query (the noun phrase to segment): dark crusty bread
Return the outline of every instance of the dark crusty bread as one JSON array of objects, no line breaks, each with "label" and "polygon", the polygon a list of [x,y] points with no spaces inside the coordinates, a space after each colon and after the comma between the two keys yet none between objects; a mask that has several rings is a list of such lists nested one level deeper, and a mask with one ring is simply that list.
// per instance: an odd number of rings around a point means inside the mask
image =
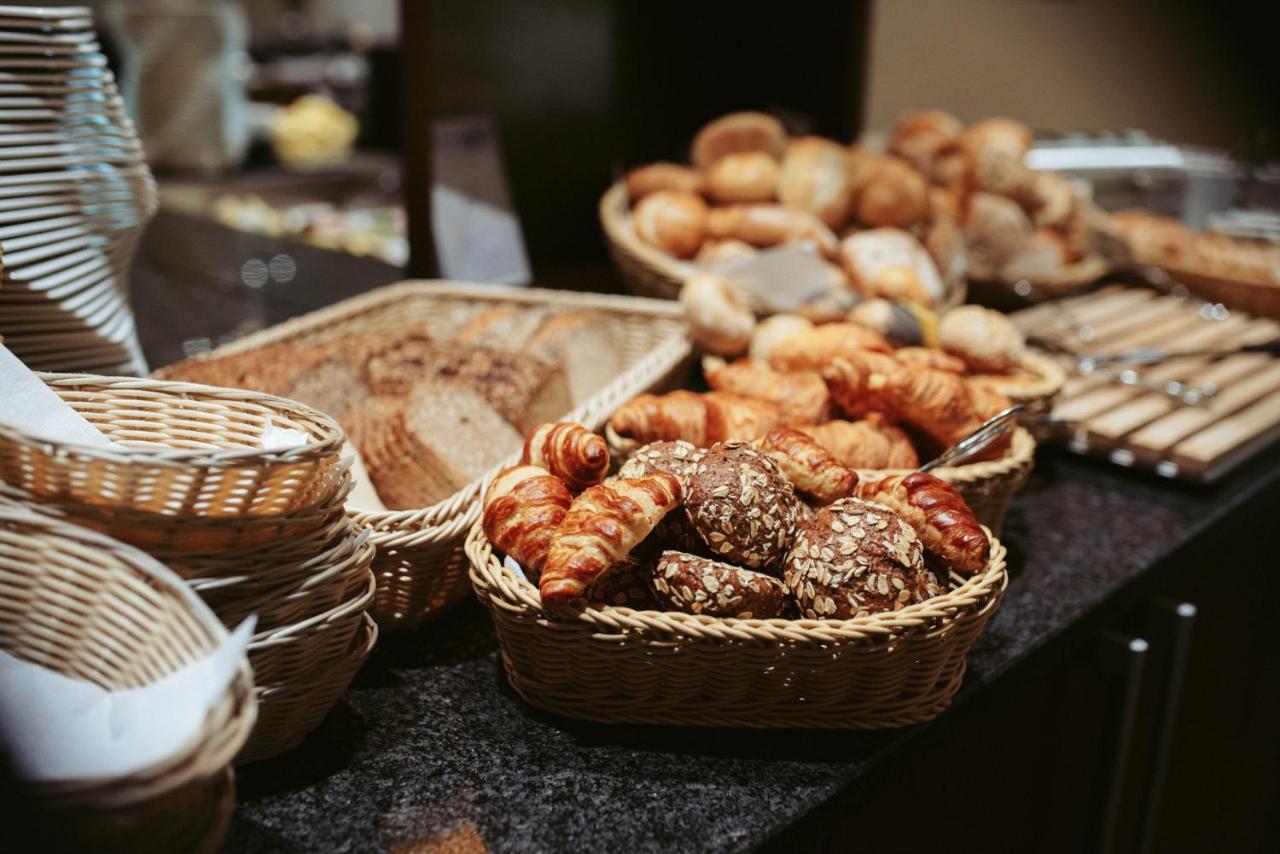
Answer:
[{"label": "dark crusty bread", "polygon": [[727,618],[774,618],[783,616],[789,608],[789,598],[786,588],[779,580],[763,573],[751,571],[707,558],[675,551],[664,551],[651,577],[653,595],[668,608],[688,613]]},{"label": "dark crusty bread", "polygon": [[721,559],[755,569],[775,566],[781,562],[791,543],[799,507],[793,488],[770,457],[742,442],[731,441],[717,444],[707,451],[689,476],[685,507],[689,519],[712,553]]}]

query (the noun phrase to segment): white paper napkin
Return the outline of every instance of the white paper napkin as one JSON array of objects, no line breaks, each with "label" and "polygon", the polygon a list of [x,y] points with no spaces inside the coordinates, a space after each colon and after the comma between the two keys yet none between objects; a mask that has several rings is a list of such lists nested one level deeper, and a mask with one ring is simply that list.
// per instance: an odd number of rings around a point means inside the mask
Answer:
[{"label": "white paper napkin", "polygon": [[254,630],[257,618],[249,617],[211,655],[142,688],[110,691],[0,652],[0,738],[17,774],[25,780],[46,781],[129,774],[172,756],[197,733],[209,710],[216,704],[235,675]]},{"label": "white paper napkin", "polygon": [[111,447],[115,444],[65,402],[4,346],[0,344],[0,418],[5,424],[44,439],[94,447]]},{"label": "white paper napkin", "polygon": [[736,287],[776,310],[790,311],[831,291],[830,273],[813,245],[807,241],[759,251],[750,257],[726,260],[712,267]]}]

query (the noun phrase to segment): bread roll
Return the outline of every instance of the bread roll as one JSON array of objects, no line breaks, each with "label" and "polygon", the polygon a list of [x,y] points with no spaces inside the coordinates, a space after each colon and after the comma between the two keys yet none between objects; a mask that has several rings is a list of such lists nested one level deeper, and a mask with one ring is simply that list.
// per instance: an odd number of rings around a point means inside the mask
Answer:
[{"label": "bread roll", "polygon": [[727,261],[734,261],[750,258],[758,252],[753,246],[740,240],[728,239],[710,239],[705,241],[695,258],[693,263],[703,266],[714,266]]},{"label": "bread roll", "polygon": [[837,248],[836,236],[822,221],[809,212],[787,208],[779,205],[756,204],[752,205],[734,205],[712,209],[707,219],[707,231],[714,238],[740,240],[755,246],[766,247],[801,241],[810,241],[825,256],[833,258]]},{"label": "bread roll", "polygon": [[1014,282],[1023,279],[1033,282],[1050,282],[1064,274],[1070,250],[1062,235],[1050,229],[1041,229],[1028,236],[1026,240],[1004,263],[1000,270],[1000,278],[1005,281]]},{"label": "bread roll", "polygon": [[746,351],[756,322],[754,313],[740,294],[723,276],[712,272],[699,272],[688,278],[682,287],[679,298],[684,307],[694,340],[706,350],[724,356],[738,356]]},{"label": "bread roll", "polygon": [[1033,221],[1038,228],[1066,227],[1075,213],[1077,200],[1074,188],[1070,180],[1055,173],[1041,172],[1034,175],[1026,202],[1032,213]]},{"label": "bread roll", "polygon": [[780,581],[770,576],[706,558],[673,550],[663,552],[651,577],[652,593],[668,608],[682,612],[723,618],[764,619],[782,617],[788,609],[789,601],[787,591]]},{"label": "bread roll", "polygon": [[773,200],[778,189],[779,175],[778,162],[769,154],[759,151],[749,151],[738,153],[728,154],[715,161],[707,170],[706,181],[708,192],[714,200],[722,204],[768,202]]},{"label": "bread roll", "polygon": [[758,151],[777,159],[781,159],[786,143],[786,132],[779,121],[768,115],[756,112],[740,112],[726,115],[707,124],[697,133],[692,144],[691,157],[694,167],[706,171],[718,160],[728,154]]},{"label": "bread roll", "polygon": [[786,206],[807,211],[815,215],[830,228],[838,228],[846,222],[849,216],[852,199],[852,184],[848,173],[844,148],[836,143],[817,137],[801,137],[790,141],[784,155],[777,187],[778,198]]},{"label": "bread roll", "polygon": [[920,322],[916,315],[896,302],[880,298],[872,298],[864,301],[851,310],[847,316],[848,320],[877,332],[894,346],[919,345],[924,343],[924,332]]},{"label": "bread roll", "polygon": [[879,228],[855,233],[845,238],[840,245],[840,255],[843,267],[855,288],[865,295],[931,307],[943,301],[946,290],[932,258],[914,235],[901,229]]},{"label": "bread roll", "polygon": [[706,234],[708,211],[706,203],[696,194],[681,191],[663,190],[644,197],[633,210],[632,217],[636,233],[642,240],[679,258],[690,258],[698,251]]},{"label": "bread roll", "polygon": [[965,155],[968,181],[973,188],[1009,196],[1017,196],[1027,190],[1035,175],[1024,166],[1024,159],[1033,142],[1032,131],[1022,123],[1007,118],[990,118],[971,125],[960,137],[959,144]]},{"label": "bread roll", "polygon": [[793,488],[770,457],[742,442],[724,442],[711,447],[698,463],[690,477],[685,503],[686,514],[712,553],[721,559],[754,569],[775,566],[781,561],[790,544],[799,509]]},{"label": "bread roll", "polygon": [[990,549],[990,542],[971,509],[954,487],[932,475],[920,471],[904,475],[894,475],[858,484],[855,493],[858,498],[883,504],[893,510],[912,527],[920,538],[926,550],[938,556],[957,572],[968,575],[980,572],[986,568]]},{"label": "bread roll", "polygon": [[953,116],[943,111],[932,110],[904,114],[898,121],[890,136],[889,151],[907,161],[919,171],[937,182],[942,183],[947,175],[945,165],[939,164],[940,156],[945,154],[964,130],[963,124]]},{"label": "bread roll", "polygon": [[629,199],[632,204],[647,196],[660,191],[674,191],[698,194],[703,194],[706,190],[705,180],[701,173],[689,167],[667,162],[660,162],[634,168],[627,173],[624,179]]},{"label": "bread roll", "polygon": [[989,192],[977,192],[970,196],[962,225],[970,267],[975,274],[985,278],[994,278],[1001,269],[1026,243],[1033,230],[1032,223],[1018,204],[1009,198]]},{"label": "bread roll", "polygon": [[784,313],[771,316],[758,323],[752,335],[749,347],[749,356],[754,361],[768,363],[774,346],[780,341],[794,334],[813,328],[814,324],[810,319],[794,314]]},{"label": "bread roll", "polygon": [[974,370],[980,372],[1007,372],[1016,368],[1025,354],[1025,343],[1022,333],[1007,317],[999,312],[974,305],[964,305],[947,312],[941,319],[939,326],[939,343],[944,349],[960,358]]},{"label": "bread roll", "polygon": [[929,213],[928,186],[923,176],[908,163],[898,158],[888,157],[872,163],[865,181],[857,192],[854,213],[858,221],[870,226],[886,226],[907,227],[924,221]]}]

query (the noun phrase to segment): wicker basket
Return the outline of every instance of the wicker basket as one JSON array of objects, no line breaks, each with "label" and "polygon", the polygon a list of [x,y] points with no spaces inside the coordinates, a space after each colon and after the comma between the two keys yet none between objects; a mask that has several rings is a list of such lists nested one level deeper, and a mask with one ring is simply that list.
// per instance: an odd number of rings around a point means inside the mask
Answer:
[{"label": "wicker basket", "polygon": [[[598,209],[610,256],[622,274],[629,292],[639,296],[672,300],[677,299],[684,280],[698,269],[694,264],[678,259],[642,241],[637,235],[630,221],[630,207],[625,182],[619,181],[610,187],[601,199]],[[962,285],[949,290],[937,311],[943,311],[965,302],[966,288]],[[769,309],[753,299],[753,308],[760,314],[769,314]]]},{"label": "wicker basket", "polygon": [[[0,506],[0,643],[10,654],[108,689],[138,688],[212,652],[227,634],[204,604],[174,575],[142,552],[104,536],[25,509]],[[257,709],[247,662],[193,739],[177,754],[148,768],[120,777],[33,783],[25,788],[35,820],[71,841],[91,840],[94,850],[214,850],[220,843],[234,798],[229,763],[244,744],[254,724]]]},{"label": "wicker basket", "polygon": [[[932,474],[952,484],[964,497],[980,521],[998,535],[1002,530],[1003,522],[1012,500],[1032,470],[1036,445],[1035,439],[1025,428],[1019,427],[1014,431],[1008,451],[998,459],[933,469]],[[604,431],[611,453],[616,462],[622,463],[637,449],[638,442],[620,436],[608,425]],[[859,470],[860,479],[868,480],[887,475],[906,474],[910,470]]]},{"label": "wicker basket", "polygon": [[290,750],[299,745],[308,734],[317,727],[345,691],[369,655],[378,638],[378,625],[365,613],[345,656],[312,673],[304,684],[265,685],[259,688],[260,715],[252,736],[235,761],[240,764],[266,759]]},{"label": "wicker basket", "polygon": [[1036,377],[1034,382],[1023,382],[1003,388],[998,382],[992,382],[992,387],[1015,403],[1023,405],[1024,409],[1021,417],[1027,421],[1049,413],[1057,396],[1061,391],[1067,379],[1066,371],[1053,359],[1038,353],[1029,352],[1023,355],[1020,368]]},{"label": "wicker basket", "polygon": [[902,610],[840,621],[731,619],[603,606],[587,608],[572,619],[554,619],[542,611],[538,589],[502,566],[477,523],[466,542],[474,590],[493,615],[507,675],[514,689],[533,705],[565,716],[602,722],[731,727],[877,729],[909,725],[933,719],[947,707],[964,677],[965,655],[999,605],[1007,584],[1004,548],[994,539],[988,569],[966,580],[953,575],[950,592]]},{"label": "wicker basket", "polygon": [[[424,322],[446,334],[474,314],[496,305],[517,305],[535,309],[595,309],[608,317],[626,370],[611,383],[565,417],[598,429],[618,405],[647,390],[679,383],[691,355],[682,313],[677,305],[635,298],[441,282],[413,281],[385,287],[244,338],[213,351],[211,357],[255,350],[277,342],[316,343],[344,335],[397,328]],[[379,586],[372,611],[383,630],[410,630],[432,620],[469,594],[463,545],[467,530],[479,515],[479,496],[484,479],[478,479],[447,499],[427,509],[352,513],[356,523],[374,529],[373,541],[378,548],[373,567]]]}]

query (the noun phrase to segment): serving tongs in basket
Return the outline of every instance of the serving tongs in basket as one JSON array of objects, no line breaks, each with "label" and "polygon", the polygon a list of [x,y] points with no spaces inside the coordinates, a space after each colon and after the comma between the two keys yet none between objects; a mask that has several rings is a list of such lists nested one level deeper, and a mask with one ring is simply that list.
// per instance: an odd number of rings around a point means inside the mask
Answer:
[{"label": "serving tongs in basket", "polygon": [[981,452],[993,442],[1011,431],[1017,424],[1024,407],[1020,404],[1008,407],[985,421],[972,432],[945,450],[939,455],[920,466],[917,471],[927,472],[939,467],[957,465]]}]

